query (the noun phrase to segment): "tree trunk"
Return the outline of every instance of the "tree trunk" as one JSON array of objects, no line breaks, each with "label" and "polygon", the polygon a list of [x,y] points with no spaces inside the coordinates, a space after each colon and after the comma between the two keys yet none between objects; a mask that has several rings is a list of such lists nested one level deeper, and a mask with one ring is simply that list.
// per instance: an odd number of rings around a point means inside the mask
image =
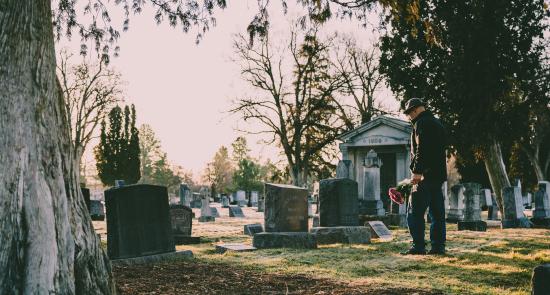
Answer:
[{"label": "tree trunk", "polygon": [[96,235],[78,184],[78,175],[74,168],[70,137],[62,93],[56,80],[54,42],[50,1],[44,0],[24,1],[11,0],[0,3],[0,127],[0,261],[0,294],[115,294],[109,261]]},{"label": "tree trunk", "polygon": [[505,167],[501,150],[500,145],[496,140],[492,139],[489,144],[486,148],[485,153],[484,162],[491,184],[492,188],[495,193],[497,201],[498,202],[501,214],[504,214],[503,205],[503,189],[510,186],[510,182]]}]

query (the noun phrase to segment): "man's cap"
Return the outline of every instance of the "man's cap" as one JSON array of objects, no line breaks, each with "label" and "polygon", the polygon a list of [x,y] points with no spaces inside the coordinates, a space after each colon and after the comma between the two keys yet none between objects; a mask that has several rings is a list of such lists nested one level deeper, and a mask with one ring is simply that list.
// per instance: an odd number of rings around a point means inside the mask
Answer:
[{"label": "man's cap", "polygon": [[405,105],[405,109],[403,113],[406,114],[410,113],[411,111],[417,107],[421,106],[425,106],[424,102],[419,98],[411,98],[411,99],[407,101]]}]

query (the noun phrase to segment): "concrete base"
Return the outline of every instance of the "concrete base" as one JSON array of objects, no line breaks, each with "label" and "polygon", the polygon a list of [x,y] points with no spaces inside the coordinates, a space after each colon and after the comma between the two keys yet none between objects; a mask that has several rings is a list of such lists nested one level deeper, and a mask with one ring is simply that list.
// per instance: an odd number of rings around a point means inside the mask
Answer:
[{"label": "concrete base", "polygon": [[509,220],[502,220],[501,228],[505,229],[506,228],[531,228],[531,223],[528,218],[522,217],[524,218]]},{"label": "concrete base", "polygon": [[200,237],[182,236],[174,235],[173,238],[176,245],[198,244],[200,244],[201,240],[201,238]]},{"label": "concrete base", "polygon": [[341,226],[337,227],[314,227],[309,231],[316,236],[317,242],[319,244],[332,244],[336,243],[349,244],[369,244],[371,236],[370,231],[367,227],[361,226]]},{"label": "concrete base", "polygon": [[203,216],[199,217],[198,221],[201,222],[213,222],[215,221],[215,217],[213,216]]},{"label": "concrete base", "polygon": [[476,231],[486,231],[487,229],[487,223],[483,221],[479,220],[481,221],[459,221],[458,224],[458,229],[459,231],[463,230]]},{"label": "concrete base", "polygon": [[534,227],[539,228],[550,228],[550,218],[531,218],[531,221],[534,225]]},{"label": "concrete base", "polygon": [[317,249],[317,241],[315,235],[305,232],[264,232],[253,235],[253,246],[258,249],[273,248],[290,248],[313,249]]},{"label": "concrete base", "polygon": [[185,258],[193,258],[193,253],[189,250],[185,250],[183,251],[178,251],[166,253],[151,255],[139,257],[131,258],[120,259],[110,260],[113,265],[129,266],[127,265],[145,264],[154,263],[162,261]]}]

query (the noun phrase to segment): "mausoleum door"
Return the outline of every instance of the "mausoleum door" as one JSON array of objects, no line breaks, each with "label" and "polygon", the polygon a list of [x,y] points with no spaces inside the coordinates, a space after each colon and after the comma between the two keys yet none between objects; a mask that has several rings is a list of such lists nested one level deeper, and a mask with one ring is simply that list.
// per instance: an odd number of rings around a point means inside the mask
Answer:
[{"label": "mausoleum door", "polygon": [[380,179],[381,199],[387,212],[391,211],[390,210],[390,200],[387,194],[389,188],[397,186],[396,179],[396,153],[379,153],[378,156],[382,161],[382,165],[380,171]]}]

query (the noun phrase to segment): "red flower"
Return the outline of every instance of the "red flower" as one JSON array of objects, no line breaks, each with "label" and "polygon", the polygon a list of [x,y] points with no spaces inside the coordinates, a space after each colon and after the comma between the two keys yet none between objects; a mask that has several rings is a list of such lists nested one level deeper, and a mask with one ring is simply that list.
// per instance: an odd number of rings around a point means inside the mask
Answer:
[{"label": "red flower", "polygon": [[391,200],[395,203],[400,205],[404,203],[404,199],[402,196],[401,192],[400,192],[395,188],[390,188],[388,192],[388,194]]}]

